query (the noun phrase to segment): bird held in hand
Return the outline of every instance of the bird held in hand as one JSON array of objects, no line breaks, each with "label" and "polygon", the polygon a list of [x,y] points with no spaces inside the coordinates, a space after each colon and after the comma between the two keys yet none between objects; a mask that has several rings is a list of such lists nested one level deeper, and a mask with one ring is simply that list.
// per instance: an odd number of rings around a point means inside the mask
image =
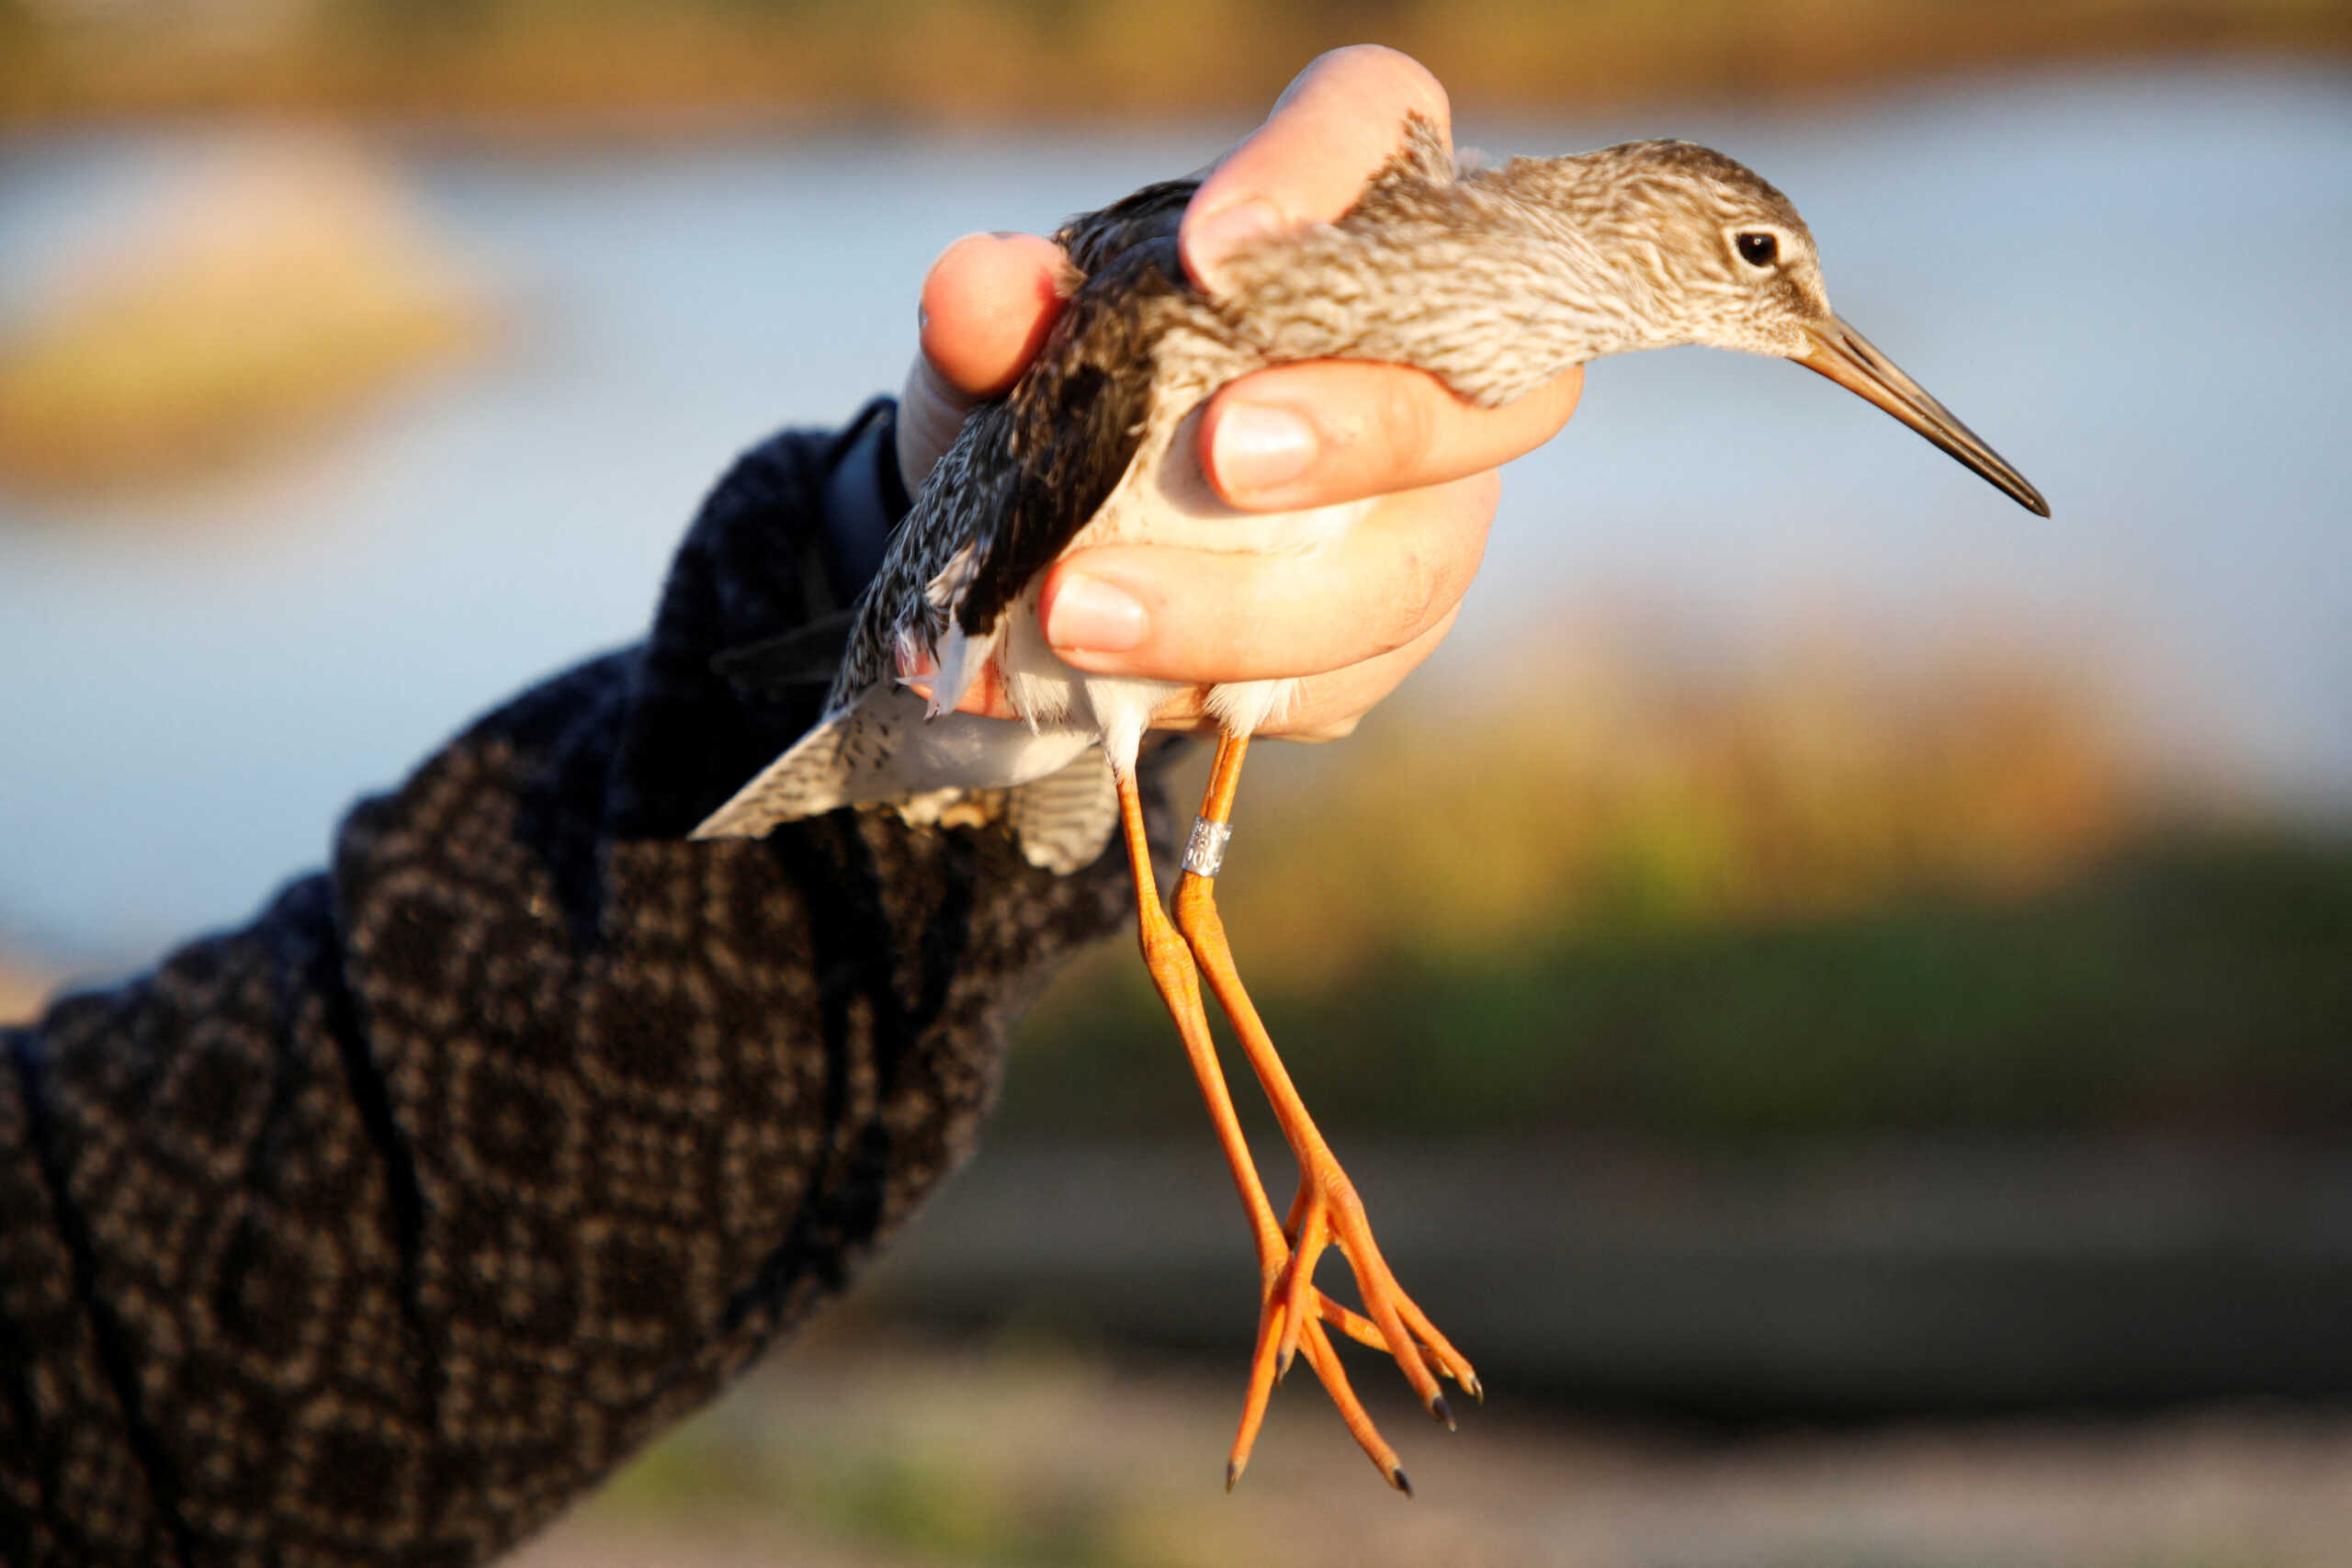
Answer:
[{"label": "bird held in hand", "polygon": [[[1201,474],[1192,426],[1201,404],[1227,381],[1272,364],[1335,356],[1391,362],[1424,369],[1469,403],[1498,407],[1589,359],[1633,350],[1697,344],[1785,357],[1814,369],[1892,413],[2037,513],[2048,507],[2026,479],[1831,310],[1808,227],[1779,190],[1732,159],[1686,141],[1637,141],[1559,159],[1520,159],[1460,177],[1441,132],[1419,117],[1344,218],[1257,240],[1227,262],[1216,297],[1191,286],[1177,253],[1176,230],[1196,182],[1166,182],[1069,223],[1055,237],[1069,257],[1069,302],[1035,361],[1005,398],[978,407],[922,487],[860,608],[820,722],[697,829],[697,836],[759,836],[782,822],[847,806],[887,803],[920,822],[978,800],[1005,818],[1031,862],[1065,873],[1091,863],[1123,827],[1148,967],[1184,1040],[1254,1233],[1261,1275],[1261,1321],[1227,1486],[1245,1466],[1274,1381],[1302,1351],[1384,1477],[1409,1492],[1397,1461],[1349,1387],[1326,1326],[1391,1353],[1431,1415],[1452,1425],[1438,1378],[1480,1392],[1474,1370],[1400,1289],[1379,1255],[1356,1193],[1307,1113],[1237,975],[1211,893],[1249,737],[1284,714],[1298,682],[1279,678],[1217,684],[1205,696],[1221,740],[1170,919],[1157,893],[1135,772],[1144,730],[1182,687],[1163,681],[1088,674],[1057,659],[1040,630],[1037,602],[1045,570],[1066,551],[1117,542],[1237,552],[1305,551],[1351,526],[1369,502],[1276,514],[1242,513],[1222,502]],[[1246,1147],[1208,1032],[1198,979],[1204,975],[1229,1017],[1302,1170],[1286,1222],[1277,1223]],[[1359,1314],[1314,1288],[1315,1263],[1329,1246],[1343,1251],[1365,1305]],[[955,712],[983,671],[990,673],[1020,723]]]}]

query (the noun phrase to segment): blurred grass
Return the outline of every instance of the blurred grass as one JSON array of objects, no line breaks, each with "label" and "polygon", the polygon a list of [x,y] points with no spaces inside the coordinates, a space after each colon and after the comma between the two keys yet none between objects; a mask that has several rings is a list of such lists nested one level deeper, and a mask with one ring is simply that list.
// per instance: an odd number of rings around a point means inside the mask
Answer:
[{"label": "blurred grass", "polygon": [[[1478,965],[1408,953],[1338,987],[1299,985],[1254,964],[1250,921],[1238,912],[1228,922],[1240,964],[1283,1055],[1326,1125],[1418,1135],[1623,1128],[1674,1139],[1719,1142],[1882,1128],[1915,1130],[2341,1134],[2352,1115],[2352,849],[2340,841],[2190,837],[2133,844],[2077,883],[2014,899],[1939,894],[1832,918],[1664,930],[1555,927],[1524,933]],[[1157,1001],[1125,953],[1097,955],[1031,1019],[1008,1083],[1001,1120],[1008,1126],[1082,1126],[1098,1135],[1184,1124],[1199,1108]]]},{"label": "blurred grass", "polygon": [[737,1399],[658,1444],[623,1472],[607,1495],[614,1516],[705,1519],[774,1511],[817,1536],[887,1547],[918,1560],[1041,1565],[1135,1563],[1165,1560],[1125,1550],[1122,1516],[1138,1500],[1098,1484],[1100,1473],[1024,1468],[1018,1448],[973,1439],[993,1425],[1034,1436],[1070,1407],[1098,1396],[1102,1374],[1064,1358],[1018,1356],[966,1382],[871,1389],[884,1414],[855,1415],[835,1436],[801,1438],[775,1425],[752,1400]]},{"label": "blurred grass", "polygon": [[[1411,1135],[1621,1129],[1698,1142],[1803,1136],[1852,1130],[2315,1133],[2352,1122],[2352,843],[2319,830],[2268,830],[2160,808],[2085,705],[2016,671],[1952,669],[1866,689],[1856,671],[1815,663],[1741,682],[1700,682],[1673,695],[1654,679],[1590,677],[1569,694],[1385,716],[1331,759],[1309,758],[1272,788],[1244,789],[1219,897],[1245,979],[1318,1116],[1329,1125]],[[1192,1124],[1197,1098],[1140,966],[1123,944],[1091,957],[1032,1015],[1008,1081],[1006,1123],[1117,1133]],[[1570,715],[1559,726],[1514,723],[1519,712]]]},{"label": "blurred grass", "polygon": [[0,124],[251,107],[468,119],[480,129],[542,130],[559,121],[695,126],[757,119],[888,118],[1032,120],[1043,117],[1254,111],[1316,51],[1371,37],[1416,53],[1463,99],[1489,109],[1589,107],[1676,95],[1786,95],[2000,64],[2218,52],[2338,55],[2352,50],[2352,13],[2332,0],[2086,0],[1925,6],[1902,0],[1811,0],[1766,7],[1708,0],[1657,6],[1631,1],[1377,0],[1280,8],[1220,0],[1120,0],[1076,7],[1062,0],[914,0],[854,6],[844,0],[692,0],[660,6],[646,0],[326,0],[279,6],[75,6],[51,0],[0,0]]},{"label": "blurred grass", "polygon": [[1415,959],[1478,966],[1498,949],[1545,930],[1660,931],[1847,913],[1927,890],[2023,892],[2064,880],[2115,841],[2143,806],[2142,766],[2094,697],[2070,685],[2058,659],[1946,651],[1908,663],[1826,637],[1724,669],[1691,658],[1702,638],[1670,627],[1631,627],[1569,639],[1533,637],[1505,651],[1477,693],[1389,705],[1345,747],[1303,759],[1261,750],[1236,817],[1245,863],[1220,891],[1251,923],[1255,962],[1290,983],[1328,985]]}]

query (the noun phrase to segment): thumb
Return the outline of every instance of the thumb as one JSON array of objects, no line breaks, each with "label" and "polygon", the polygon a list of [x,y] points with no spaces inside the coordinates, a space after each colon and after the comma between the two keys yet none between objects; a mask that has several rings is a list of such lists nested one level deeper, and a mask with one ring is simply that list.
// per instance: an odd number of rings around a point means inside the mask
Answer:
[{"label": "thumb", "polygon": [[898,457],[902,478],[911,494],[955,439],[965,416],[977,402],[1007,391],[1035,356],[1064,304],[1068,263],[1049,240],[1028,234],[971,234],[952,243],[933,264],[922,287],[920,322],[921,355],[911,366],[902,392],[897,426]]}]

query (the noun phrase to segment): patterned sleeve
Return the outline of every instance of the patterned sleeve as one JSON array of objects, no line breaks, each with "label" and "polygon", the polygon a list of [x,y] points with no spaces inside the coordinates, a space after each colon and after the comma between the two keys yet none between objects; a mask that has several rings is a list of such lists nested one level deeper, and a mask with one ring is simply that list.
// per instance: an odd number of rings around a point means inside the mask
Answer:
[{"label": "patterned sleeve", "polygon": [[1117,852],[1067,879],[1031,869],[998,829],[912,830],[887,813],[834,813],[756,841],[685,842],[682,835],[813,718],[816,700],[753,701],[709,673],[714,652],[783,631],[840,604],[875,552],[842,515],[891,483],[887,404],[836,438],[784,434],[743,457],[709,497],[677,558],[649,640],[560,674],[472,725],[391,794],[360,803],[340,829],[329,869],[289,884],[247,928],[193,942],[138,981],[61,1002],[0,1043],[0,1561],[12,1564],[478,1563],[537,1527],[718,1386],[832,1293],[967,1152],[996,1083],[1006,1021],[1076,946],[1114,929],[1132,898]]}]

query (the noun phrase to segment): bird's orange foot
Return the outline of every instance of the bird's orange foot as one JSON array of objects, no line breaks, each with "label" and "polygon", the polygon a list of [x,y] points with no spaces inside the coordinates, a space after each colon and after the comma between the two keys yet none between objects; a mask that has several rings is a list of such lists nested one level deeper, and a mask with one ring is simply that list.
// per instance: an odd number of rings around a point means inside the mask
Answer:
[{"label": "bird's orange foot", "polygon": [[[1449,1377],[1476,1400],[1484,1395],[1475,1371],[1396,1283],[1377,1250],[1356,1190],[1326,1149],[1311,1150],[1281,1245],[1270,1240],[1261,1244],[1261,1314],[1244,1411],[1228,1464],[1228,1491],[1245,1469],[1272,1392],[1299,1353],[1305,1355],[1361,1447],[1390,1484],[1409,1496],[1412,1493],[1393,1448],[1383,1438],[1351,1388],[1324,1327],[1329,1324],[1354,1340],[1390,1352],[1432,1416],[1452,1429],[1454,1418],[1436,1382],[1439,1375]],[[1313,1284],[1314,1269],[1327,1247],[1336,1247],[1346,1257],[1369,1314],[1357,1313],[1334,1301]]]}]

